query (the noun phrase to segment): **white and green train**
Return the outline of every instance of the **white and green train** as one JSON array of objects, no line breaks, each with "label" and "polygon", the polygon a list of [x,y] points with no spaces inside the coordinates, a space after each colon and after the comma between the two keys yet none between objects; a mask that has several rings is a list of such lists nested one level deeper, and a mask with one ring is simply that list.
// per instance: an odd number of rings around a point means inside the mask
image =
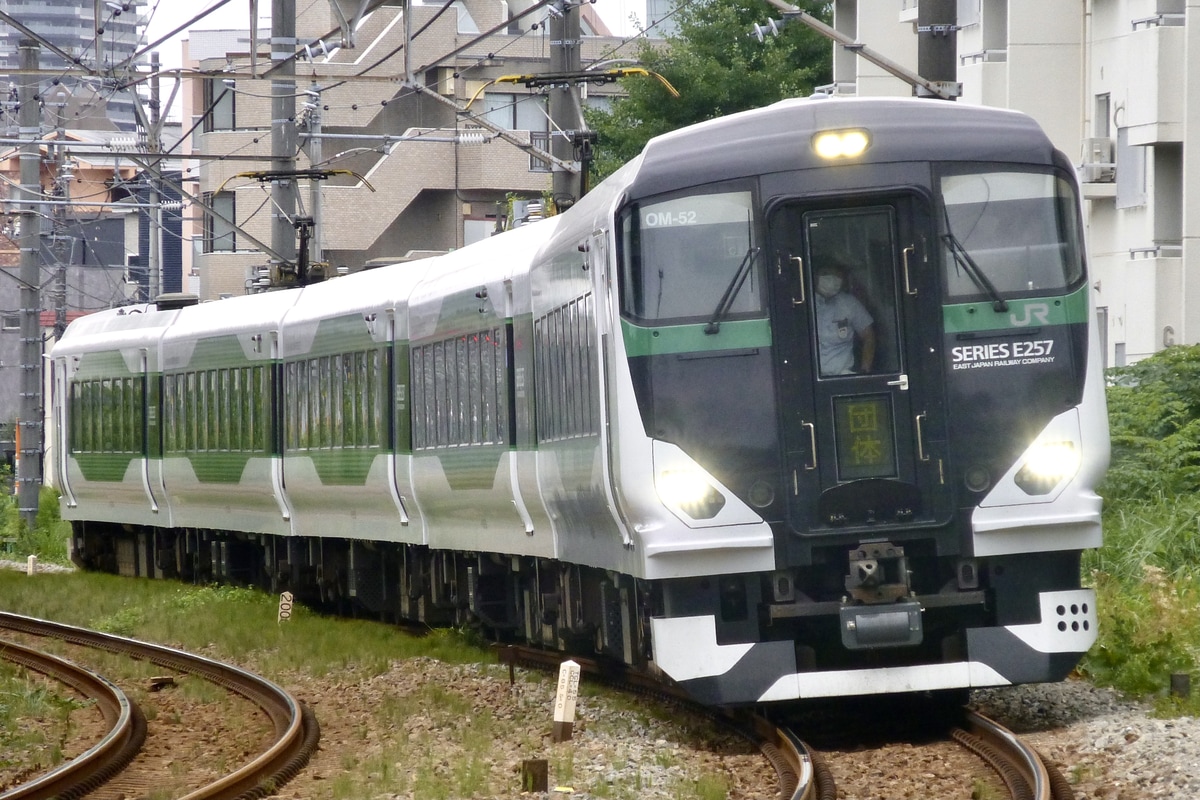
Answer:
[{"label": "white and green train", "polygon": [[1108,462],[1108,437],[1073,166],[1025,115],[931,100],[803,99],[719,119],[663,136],[568,211],[443,256],[360,272],[316,285],[195,305],[167,302],[114,309],[76,320],[53,350],[55,471],[79,564],[129,575],[246,582],[325,606],[440,624],[480,624],[497,637],[600,653],[657,670],[714,705],[990,686],[1063,679],[1096,638],[1095,594],[1080,586],[1080,551],[1101,544],[1100,501],[1094,490]]}]

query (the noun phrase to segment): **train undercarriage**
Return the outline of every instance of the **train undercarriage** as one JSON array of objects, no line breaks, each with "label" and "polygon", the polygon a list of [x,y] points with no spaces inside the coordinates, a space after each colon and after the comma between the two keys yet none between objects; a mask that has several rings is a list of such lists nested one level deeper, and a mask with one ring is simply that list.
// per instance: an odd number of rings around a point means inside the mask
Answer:
[{"label": "train undercarriage", "polygon": [[434,627],[475,627],[498,641],[522,641],[572,653],[593,652],[634,665],[647,661],[647,631],[653,600],[649,583],[607,571],[533,557],[445,551],[405,544],[322,538],[284,537],[193,529],[163,529],[94,522],[74,522],[71,559],[82,568],[135,577],[174,579],[198,584],[221,583],[255,587],[269,593],[291,592],[295,601],[338,615],[375,618],[383,622],[415,622]]},{"label": "train undercarriage", "polygon": [[271,593],[291,592],[294,600],[322,612],[389,622],[472,629],[495,642],[521,642],[579,656],[601,656],[674,679],[700,701],[718,705],[807,697],[940,689],[1062,679],[1094,636],[1094,596],[1078,587],[1078,552],[1027,554],[991,559],[983,566],[971,560],[903,557],[906,548],[890,545],[874,553],[861,546],[846,554],[846,575],[828,565],[808,576],[796,571],[647,581],[600,569],[535,557],[447,551],[409,544],[73,522],[72,557],[80,567],[127,576],[252,586]]}]

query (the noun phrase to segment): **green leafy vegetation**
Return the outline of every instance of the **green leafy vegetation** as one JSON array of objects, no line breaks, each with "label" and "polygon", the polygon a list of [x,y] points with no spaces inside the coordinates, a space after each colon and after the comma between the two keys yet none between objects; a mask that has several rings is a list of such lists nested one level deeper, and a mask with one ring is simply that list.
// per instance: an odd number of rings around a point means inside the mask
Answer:
[{"label": "green leafy vegetation", "polygon": [[[681,4],[674,17],[678,24],[678,34],[667,38],[665,46],[643,42],[635,56],[642,67],[665,78],[680,94],[675,98],[665,85],[651,77],[622,78],[621,87],[628,95],[615,101],[609,110],[588,110],[585,115],[589,125],[599,136],[591,172],[596,183],[638,154],[650,138],[698,122],[749,109],[762,107],[786,98],[808,96],[816,86],[831,82],[831,49],[828,41],[798,21],[782,26],[778,36],[767,36],[762,43],[752,34],[753,27],[780,13],[760,0],[713,0],[703,3]],[[832,5],[822,0],[800,0],[793,4],[828,23]]]},{"label": "green leafy vegetation", "polygon": [[1105,497],[1105,546],[1084,556],[1084,571],[1098,592],[1099,640],[1081,664],[1083,672],[1095,681],[1130,694],[1157,698],[1161,714],[1200,713],[1200,699],[1184,700],[1167,696],[1172,673],[1187,673],[1195,681],[1200,674],[1200,615],[1195,614],[1200,594],[1200,346],[1176,346],[1130,366],[1110,370],[1108,396],[1112,443],[1112,464],[1100,493]]},{"label": "green leafy vegetation", "polygon": [[0,661],[0,768],[19,767],[33,772],[50,768],[62,762],[63,756],[61,741],[70,728],[72,712],[84,707],[82,703],[49,690],[39,682],[31,681],[27,673],[11,663]]},{"label": "green leafy vegetation", "polygon": [[[34,527],[32,531],[20,514],[16,498],[9,490],[0,495],[0,557],[25,557],[34,553],[43,561],[58,564],[68,564],[68,543],[70,532],[69,523],[62,521],[59,511],[58,493],[53,487],[43,486],[40,492],[39,508]],[[0,486],[10,487],[11,481],[8,468],[4,467],[0,472]]]}]

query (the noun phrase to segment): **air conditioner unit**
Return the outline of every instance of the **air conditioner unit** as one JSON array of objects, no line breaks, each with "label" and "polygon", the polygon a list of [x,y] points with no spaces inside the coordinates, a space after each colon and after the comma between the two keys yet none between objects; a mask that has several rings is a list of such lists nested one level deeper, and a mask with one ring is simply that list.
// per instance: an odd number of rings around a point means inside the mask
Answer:
[{"label": "air conditioner unit", "polygon": [[1086,138],[1083,142],[1082,164],[1079,172],[1080,182],[1085,183],[1111,183],[1115,181],[1115,164],[1113,158],[1113,142],[1109,137]]},{"label": "air conditioner unit", "polygon": [[431,86],[440,94],[447,97],[456,97],[456,86],[457,80],[455,76],[456,69],[452,67],[436,67],[425,72],[426,84]]}]

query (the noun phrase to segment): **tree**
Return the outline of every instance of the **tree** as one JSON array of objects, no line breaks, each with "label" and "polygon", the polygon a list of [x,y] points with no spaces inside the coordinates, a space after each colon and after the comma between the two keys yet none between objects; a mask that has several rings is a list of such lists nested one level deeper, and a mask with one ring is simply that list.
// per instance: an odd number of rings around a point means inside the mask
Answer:
[{"label": "tree", "polygon": [[[665,47],[644,42],[637,53],[641,66],[666,78],[681,94],[677,99],[658,81],[641,77],[622,80],[627,96],[616,101],[610,111],[589,110],[586,115],[589,126],[599,134],[592,170],[594,180],[600,180],[640,152],[649,138],[695,123],[740,111],[761,107],[785,98],[810,95],[814,87],[831,81],[831,42],[798,21],[781,26],[778,36],[768,36],[760,43],[752,28],[780,12],[761,0],[699,0],[690,4],[680,0],[677,35],[667,38]],[[830,3],[803,0],[795,5],[826,22],[830,17]]]}]

